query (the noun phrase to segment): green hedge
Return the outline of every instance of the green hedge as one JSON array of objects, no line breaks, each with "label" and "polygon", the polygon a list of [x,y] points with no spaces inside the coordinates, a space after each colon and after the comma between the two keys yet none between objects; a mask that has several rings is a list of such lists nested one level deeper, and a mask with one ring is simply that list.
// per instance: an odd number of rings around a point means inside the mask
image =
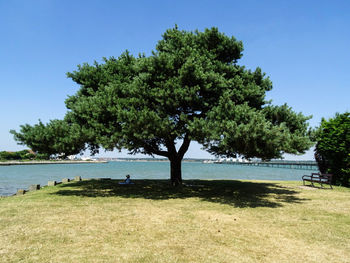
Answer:
[{"label": "green hedge", "polygon": [[0,160],[6,161],[9,160],[37,160],[48,159],[49,156],[48,156],[44,154],[34,154],[29,150],[24,150],[15,152],[1,151],[0,154]]}]

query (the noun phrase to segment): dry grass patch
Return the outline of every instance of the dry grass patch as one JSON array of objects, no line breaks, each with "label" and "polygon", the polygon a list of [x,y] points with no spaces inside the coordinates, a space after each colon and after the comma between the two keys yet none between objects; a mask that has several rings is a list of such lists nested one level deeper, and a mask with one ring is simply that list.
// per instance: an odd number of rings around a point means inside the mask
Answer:
[{"label": "dry grass patch", "polygon": [[312,191],[300,187],[301,183],[297,182],[210,181],[185,181],[186,186],[179,189],[172,189],[166,180],[140,180],[134,185],[118,185],[116,180],[74,182],[44,189],[21,196],[0,199],[0,262],[247,262],[350,262],[350,189],[335,187],[334,191],[319,189]]}]

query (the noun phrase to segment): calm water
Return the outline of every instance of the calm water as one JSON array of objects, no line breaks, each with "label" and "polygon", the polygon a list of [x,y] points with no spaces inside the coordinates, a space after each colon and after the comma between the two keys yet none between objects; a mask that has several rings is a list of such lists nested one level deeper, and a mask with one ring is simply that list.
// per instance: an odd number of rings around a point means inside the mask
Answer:
[{"label": "calm water", "polygon": [[[61,181],[64,177],[73,179],[76,175],[85,178],[92,178],[107,177],[115,179],[125,179],[125,174],[130,174],[132,179],[169,179],[169,162],[108,162],[110,163],[90,164],[63,164],[41,165],[0,166],[0,196],[16,194],[17,189],[26,189],[32,184],[46,185],[49,180]],[[208,164],[184,162],[182,166],[182,171],[183,179],[244,179],[267,180],[285,180],[292,181],[301,180],[301,176],[305,174],[309,174],[313,171],[307,170],[302,170],[279,168],[257,167],[222,164]]]}]

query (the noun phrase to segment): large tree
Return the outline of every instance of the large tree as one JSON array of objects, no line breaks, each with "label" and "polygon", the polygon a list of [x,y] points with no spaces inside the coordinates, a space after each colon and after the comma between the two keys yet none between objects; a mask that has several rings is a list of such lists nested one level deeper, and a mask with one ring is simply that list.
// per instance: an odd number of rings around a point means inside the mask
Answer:
[{"label": "large tree", "polygon": [[79,125],[82,137],[93,151],[101,147],[109,150],[116,149],[126,149],[132,154],[140,153],[167,157],[170,161],[171,180],[174,185],[181,183],[181,162],[192,140],[201,143],[206,150],[219,156],[232,156],[241,155],[247,158],[258,157],[265,159],[278,158],[284,153],[301,154],[311,146],[307,121],[310,118],[294,112],[287,105],[274,106],[264,99],[266,92],[272,89],[272,83],[258,67],[254,72],[236,63],[242,57],[243,43],[220,32],[215,28],[207,29],[203,32],[196,32],[181,31],[176,27],[166,31],[150,56],[142,55],[135,57],[126,51],[117,58],[104,58],[102,65],[96,62],[92,65],[87,64],[79,65],[77,70],[67,75],[80,86],[80,90],[66,100],[70,120]]},{"label": "large tree", "polygon": [[337,113],[334,118],[328,119],[330,120],[322,119],[320,127],[317,129],[316,136],[315,158],[318,163],[320,171],[323,173],[329,173],[333,174],[332,180],[334,184],[337,184],[345,186],[349,186],[350,182],[350,112],[346,112],[342,114]]}]

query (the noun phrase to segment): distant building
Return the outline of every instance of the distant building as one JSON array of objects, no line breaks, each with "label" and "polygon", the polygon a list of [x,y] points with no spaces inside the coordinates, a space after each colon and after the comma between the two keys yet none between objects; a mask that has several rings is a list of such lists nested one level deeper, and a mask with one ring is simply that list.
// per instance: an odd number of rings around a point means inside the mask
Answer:
[{"label": "distant building", "polygon": [[77,160],[77,159],[76,155],[71,155],[66,157],[68,158],[66,159],[73,160]]}]

